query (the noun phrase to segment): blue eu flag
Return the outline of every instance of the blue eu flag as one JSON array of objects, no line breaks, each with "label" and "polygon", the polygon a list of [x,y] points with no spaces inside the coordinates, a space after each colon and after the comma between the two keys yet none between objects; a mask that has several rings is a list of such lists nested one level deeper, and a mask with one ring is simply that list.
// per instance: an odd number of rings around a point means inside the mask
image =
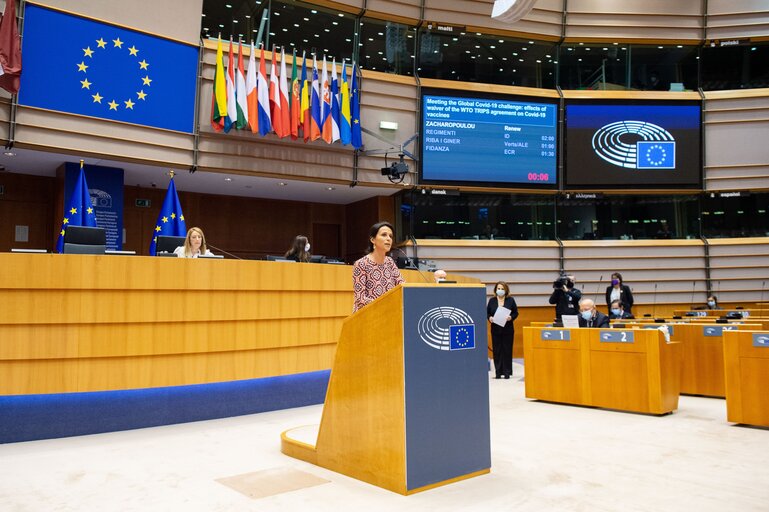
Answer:
[{"label": "blue eu flag", "polygon": [[639,141],[636,145],[638,159],[636,169],[675,169],[675,141]]},{"label": "blue eu flag", "polygon": [[74,188],[72,192],[68,206],[64,213],[63,219],[57,242],[56,252],[62,253],[64,248],[64,240],[67,227],[71,225],[78,226],[97,227],[96,214],[90,196],[82,163],[81,164],[78,177]]},{"label": "blue eu flag", "polygon": [[166,195],[153,232],[153,236],[150,247],[150,255],[156,256],[157,235],[172,236],[185,236],[187,231],[184,217],[173,179],[173,176],[170,181]]},{"label": "blue eu flag", "polygon": [[23,47],[24,65],[19,96],[19,104],[45,109],[184,132],[193,133],[198,54],[198,47],[175,42],[64,13],[29,3],[25,6]]},{"label": "blue eu flag", "polygon": [[450,344],[449,350],[456,350],[471,349],[475,348],[475,339],[474,324],[460,324],[458,325],[453,325],[449,326]]}]

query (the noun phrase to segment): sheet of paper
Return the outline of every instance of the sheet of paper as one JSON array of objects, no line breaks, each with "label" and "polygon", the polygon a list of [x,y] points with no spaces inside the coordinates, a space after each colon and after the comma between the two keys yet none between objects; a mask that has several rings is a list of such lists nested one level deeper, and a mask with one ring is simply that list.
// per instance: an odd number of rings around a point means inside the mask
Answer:
[{"label": "sheet of paper", "polygon": [[562,320],[564,328],[579,328],[578,315],[562,315]]},{"label": "sheet of paper", "polygon": [[492,321],[496,324],[504,327],[507,321],[507,317],[511,315],[511,310],[507,308],[499,306],[496,311],[495,315],[493,317]]}]

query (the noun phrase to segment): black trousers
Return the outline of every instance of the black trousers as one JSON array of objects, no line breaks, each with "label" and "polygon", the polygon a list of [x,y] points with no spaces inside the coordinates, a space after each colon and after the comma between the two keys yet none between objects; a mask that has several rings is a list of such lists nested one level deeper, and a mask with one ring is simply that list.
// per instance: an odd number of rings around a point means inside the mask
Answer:
[{"label": "black trousers", "polygon": [[492,333],[492,349],[496,376],[512,376],[512,360],[514,331],[511,335],[496,334]]}]

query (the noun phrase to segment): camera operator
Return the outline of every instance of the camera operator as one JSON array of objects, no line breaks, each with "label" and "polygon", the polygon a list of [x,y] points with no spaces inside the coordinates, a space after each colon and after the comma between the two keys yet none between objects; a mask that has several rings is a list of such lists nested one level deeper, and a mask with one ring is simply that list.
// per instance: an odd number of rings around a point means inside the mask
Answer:
[{"label": "camera operator", "polygon": [[582,295],[581,291],[575,288],[575,280],[573,275],[561,275],[553,284],[553,292],[548,302],[555,305],[555,309],[556,319],[560,321],[562,315],[579,315],[579,309],[578,305]]}]

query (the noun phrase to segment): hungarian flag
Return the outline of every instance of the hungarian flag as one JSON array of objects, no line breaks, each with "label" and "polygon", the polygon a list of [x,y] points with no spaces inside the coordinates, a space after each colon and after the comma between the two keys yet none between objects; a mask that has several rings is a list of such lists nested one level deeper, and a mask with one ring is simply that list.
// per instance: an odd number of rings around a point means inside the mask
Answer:
[{"label": "hungarian flag", "polygon": [[334,58],[332,66],[331,93],[331,105],[332,143],[340,139],[340,115],[339,92],[339,86],[336,68],[335,60]]},{"label": "hungarian flag", "polygon": [[360,149],[362,146],[362,136],[360,120],[360,99],[358,83],[357,81],[358,71],[357,65],[353,62],[352,77],[351,115],[352,122],[351,127],[351,144],[356,149]]},{"label": "hungarian flag", "polygon": [[236,95],[236,129],[242,129],[248,127],[248,112],[246,86],[245,76],[243,67],[242,50],[242,42],[239,41],[238,64],[236,75],[236,85],[235,89]]},{"label": "hungarian flag", "polygon": [[312,84],[310,102],[310,140],[314,141],[321,137],[321,104],[317,68],[317,62],[314,56],[313,59],[313,67]]},{"label": "hungarian flag", "polygon": [[253,42],[251,44],[251,50],[249,58],[249,63],[246,80],[246,100],[248,115],[248,122],[253,133],[258,133],[258,110],[257,87],[257,76],[255,56],[255,50]]},{"label": "hungarian flag", "polygon": [[217,48],[215,73],[212,96],[211,123],[213,129],[219,133],[223,130],[227,113],[227,105],[226,84],[223,57],[223,53],[221,39],[219,39]]},{"label": "hungarian flag", "polygon": [[351,121],[349,85],[347,78],[346,65],[343,60],[340,99],[341,106],[340,113],[340,139],[342,144],[345,145],[349,144],[351,140]]},{"label": "hungarian flag", "polygon": [[331,102],[331,89],[328,75],[325,54],[323,60],[321,86],[322,101],[321,106],[321,121],[320,123],[322,139],[329,145],[332,141]]},{"label": "hungarian flag", "polygon": [[282,138],[291,135],[291,116],[289,104],[288,78],[287,73],[284,48],[283,47],[281,52],[280,85],[280,101],[281,125],[282,133],[278,134]]},{"label": "hungarian flag", "polygon": [[303,63],[301,83],[302,83],[301,96],[301,105],[300,122],[302,123],[303,131],[303,137],[305,142],[309,141],[311,128],[310,99],[310,93],[311,85],[307,78],[307,68],[306,55],[303,51]]},{"label": "hungarian flag", "polygon": [[22,67],[21,44],[17,23],[16,14],[15,0],[6,0],[5,9],[4,14],[0,23],[0,87],[12,94],[18,93],[19,89],[19,84]]},{"label": "hungarian flag", "polygon": [[237,121],[237,110],[235,88],[234,56],[232,39],[230,39],[228,64],[226,76],[227,106],[227,114],[225,118],[224,127],[225,133],[229,132],[232,127]]},{"label": "hungarian flag", "polygon": [[300,84],[297,75],[297,62],[296,51],[294,48],[292,59],[291,93],[289,100],[291,119],[290,125],[291,127],[291,138],[294,140],[298,139],[299,135],[299,129],[301,113],[300,94],[301,85]]},{"label": "hungarian flag", "polygon": [[272,130],[271,125],[269,94],[269,88],[267,80],[266,67],[263,46],[260,50],[260,60],[259,71],[257,79],[257,88],[258,110],[257,118],[258,120],[258,130],[260,135],[263,136],[267,134]]},{"label": "hungarian flag", "polygon": [[275,132],[278,137],[282,137],[283,131],[282,122],[279,81],[278,77],[279,69],[277,61],[277,55],[274,45],[273,47],[271,61],[271,70],[269,91],[270,107],[270,111],[273,131]]}]

